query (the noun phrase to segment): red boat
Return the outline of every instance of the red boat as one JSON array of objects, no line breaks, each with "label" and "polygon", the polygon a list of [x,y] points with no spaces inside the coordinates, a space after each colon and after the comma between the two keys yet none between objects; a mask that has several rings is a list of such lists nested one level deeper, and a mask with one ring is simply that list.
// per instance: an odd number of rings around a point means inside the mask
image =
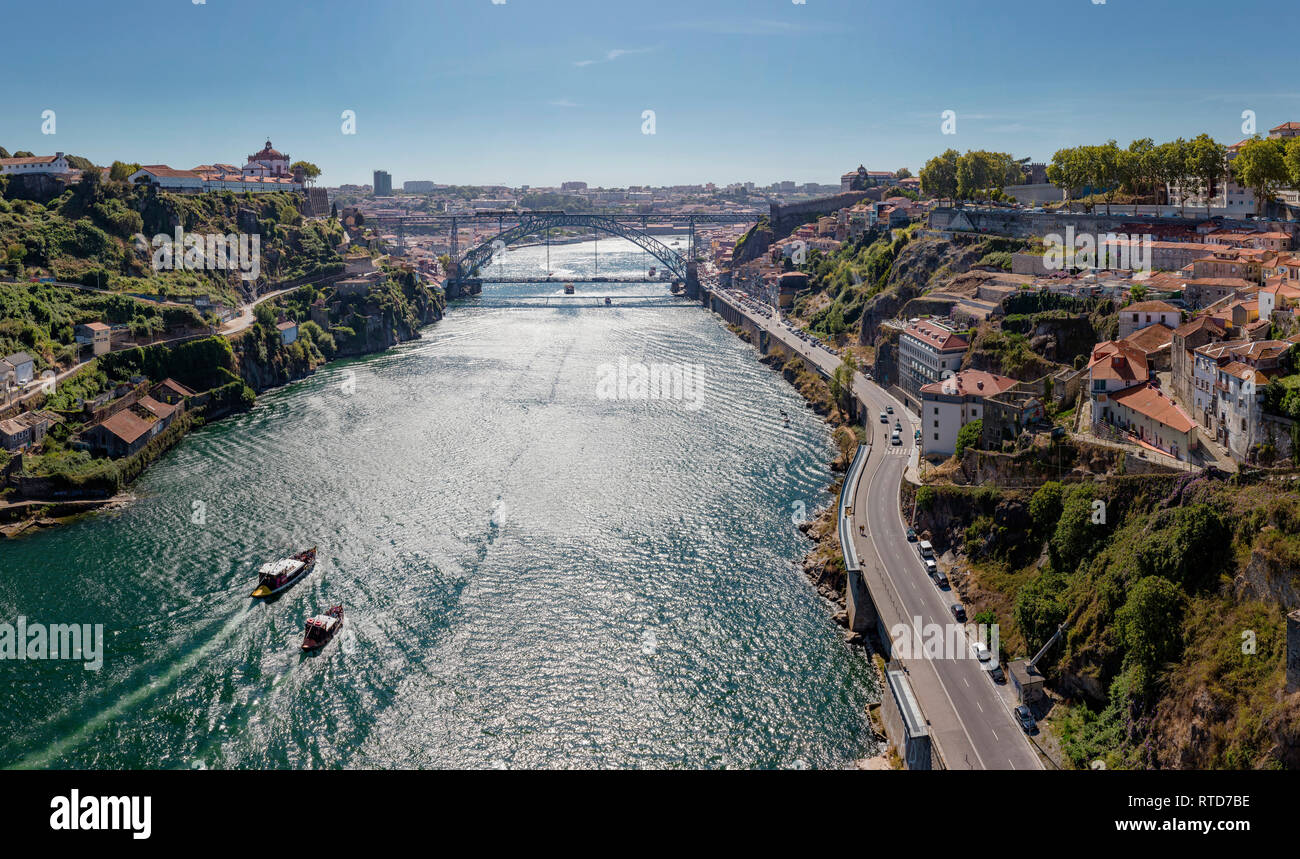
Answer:
[{"label": "red boat", "polygon": [[324,647],[337,633],[341,628],[344,622],[344,609],[342,604],[333,607],[324,613],[308,619],[306,623],[306,632],[302,646],[303,651],[313,651]]}]

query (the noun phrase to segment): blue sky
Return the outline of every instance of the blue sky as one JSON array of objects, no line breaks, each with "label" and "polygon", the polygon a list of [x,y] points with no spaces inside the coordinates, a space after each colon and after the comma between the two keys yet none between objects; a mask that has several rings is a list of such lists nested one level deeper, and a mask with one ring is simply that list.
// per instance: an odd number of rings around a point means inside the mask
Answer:
[{"label": "blue sky", "polygon": [[[0,146],[185,167],[217,161],[240,164],[269,137],[280,150],[320,165],[323,185],[369,181],[373,169],[388,169],[398,186],[403,180],[546,185],[572,179],[607,185],[793,180],[830,183],[861,162],[871,169],[913,169],[944,148],[991,148],[1046,161],[1061,146],[1151,135],[1156,141],[1207,132],[1228,143],[1241,139],[1242,111],[1254,110],[1260,130],[1300,117],[1300,81],[1288,35],[1300,24],[1297,0],[1106,0],[759,0],[505,0],[384,0],[356,1],[136,0],[126,3],[50,0],[7,7],[7,37],[0,55]],[[957,134],[940,134],[941,113],[956,111]],[[56,134],[41,135],[42,110],[55,110]],[[356,111],[356,135],[341,133],[343,110]],[[642,111],[655,110],[656,134],[642,134]]]}]

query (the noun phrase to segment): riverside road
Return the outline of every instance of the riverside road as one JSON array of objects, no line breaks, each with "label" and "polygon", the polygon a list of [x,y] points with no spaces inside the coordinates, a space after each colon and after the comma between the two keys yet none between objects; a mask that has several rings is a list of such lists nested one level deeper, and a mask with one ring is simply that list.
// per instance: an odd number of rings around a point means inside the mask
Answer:
[{"label": "riverside road", "polygon": [[[958,601],[955,594],[937,588],[923,569],[914,544],[907,541],[905,523],[900,512],[899,491],[907,467],[914,469],[918,454],[912,432],[921,421],[898,400],[857,372],[852,390],[866,411],[869,452],[853,497],[852,533],[864,576],[885,628],[922,626],[938,624],[944,627],[954,622],[947,606]],[[936,659],[924,657],[894,660],[905,667],[931,732],[948,769],[1043,769],[1042,761],[1013,718],[1014,697],[1006,685],[996,686],[974,658]],[[829,375],[841,364],[840,356],[818,344],[803,341],[774,314],[767,317],[736,296],[720,290],[713,293],[789,349]],[[891,445],[889,435],[894,423],[880,424],[874,417],[891,405],[897,418],[908,417],[901,447]]]}]

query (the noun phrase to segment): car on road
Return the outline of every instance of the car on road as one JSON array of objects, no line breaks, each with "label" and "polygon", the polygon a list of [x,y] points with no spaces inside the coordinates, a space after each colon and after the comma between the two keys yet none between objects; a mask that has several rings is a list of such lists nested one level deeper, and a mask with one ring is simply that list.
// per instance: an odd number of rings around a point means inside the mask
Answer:
[{"label": "car on road", "polygon": [[1036,721],[1029,709],[1026,705],[1021,704],[1014,708],[1015,717],[1017,721],[1026,734],[1032,734],[1037,732],[1037,726]]},{"label": "car on road", "polygon": [[949,608],[950,612],[956,621],[960,623],[965,623],[967,619],[967,614],[965,608],[960,604],[953,603]]},{"label": "car on road", "polygon": [[892,405],[888,405],[886,410],[888,414],[894,414],[894,409]]},{"label": "car on road", "polygon": [[927,540],[923,540],[919,542],[917,547],[920,557],[924,559],[928,558],[932,558],[934,554],[931,542]]},{"label": "car on road", "polygon": [[907,530],[907,540],[910,542],[917,542],[917,535],[914,529],[909,527]]},{"label": "car on road", "polygon": [[894,432],[891,437],[891,444],[897,446],[902,444],[900,436],[898,432]]},{"label": "car on road", "polygon": [[948,587],[949,583],[947,576],[939,569],[933,560],[926,560],[927,573],[939,588],[944,588]]},{"label": "car on road", "polygon": [[1005,676],[996,659],[986,644],[978,641],[972,645],[972,652],[983,668],[988,673],[994,682],[1001,683],[1005,681]]},{"label": "car on road", "polygon": [[886,424],[888,423],[888,415],[884,412],[880,412],[880,422]]}]

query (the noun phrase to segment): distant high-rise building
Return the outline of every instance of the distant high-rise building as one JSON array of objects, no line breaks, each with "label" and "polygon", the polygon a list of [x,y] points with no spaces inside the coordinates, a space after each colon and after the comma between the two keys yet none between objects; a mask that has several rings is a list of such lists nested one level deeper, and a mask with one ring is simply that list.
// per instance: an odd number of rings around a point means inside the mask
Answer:
[{"label": "distant high-rise building", "polygon": [[430,180],[408,180],[403,183],[403,191],[410,193],[431,193],[434,189],[434,183]]},{"label": "distant high-rise building", "polygon": [[562,182],[561,191],[578,191],[587,190],[588,184],[582,181],[567,181],[569,182]]},{"label": "distant high-rise building", "polygon": [[373,186],[375,196],[392,196],[392,181],[391,176],[387,171],[377,170],[373,174]]}]

